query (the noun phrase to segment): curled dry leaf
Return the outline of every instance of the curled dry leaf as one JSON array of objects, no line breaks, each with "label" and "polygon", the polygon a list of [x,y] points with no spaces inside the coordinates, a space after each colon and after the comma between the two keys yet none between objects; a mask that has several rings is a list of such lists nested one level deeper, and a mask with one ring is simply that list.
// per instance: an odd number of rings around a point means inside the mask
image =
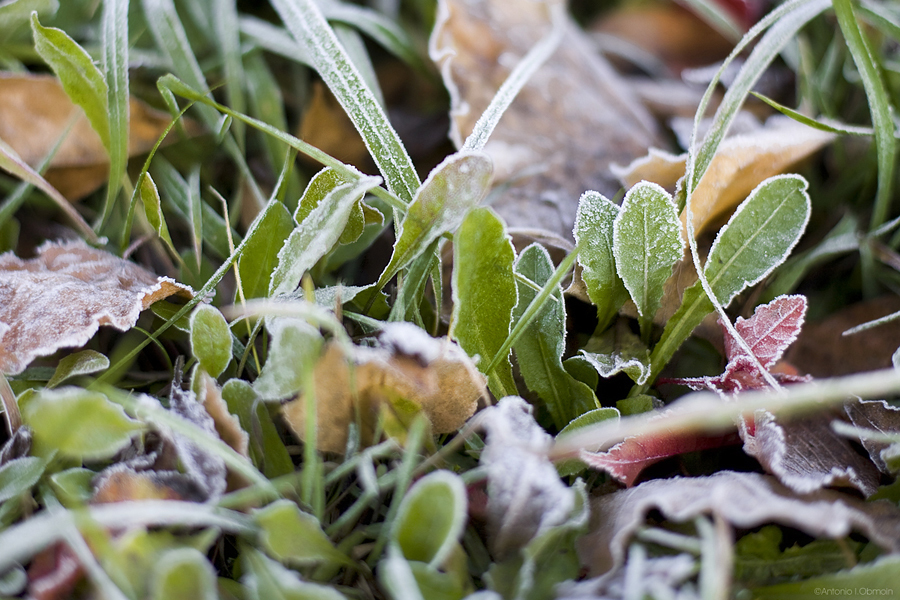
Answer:
[{"label": "curled dry leaf", "polygon": [[[410,323],[386,323],[374,347],[353,347],[349,351],[335,340],[329,343],[314,369],[315,397],[317,412],[317,446],[320,450],[342,453],[346,450],[349,423],[359,423],[362,444],[370,444],[381,414],[396,416],[402,423],[410,415],[420,411],[428,417],[435,433],[455,432],[475,411],[479,399],[486,395],[485,381],[468,356],[454,343],[447,339],[433,339],[423,330]],[[284,405],[283,412],[290,427],[301,440],[305,435],[306,409],[305,397],[302,393],[298,398]]]},{"label": "curled dry leaf", "polygon": [[[484,149],[494,162],[494,185],[503,190],[491,205],[512,228],[539,228],[571,240],[579,196],[587,188],[612,196],[619,186],[607,168],[613,162],[628,162],[660,142],[653,120],[629,91],[628,85],[596,51],[586,34],[572,21],[562,23],[565,41],[532,77],[509,107]],[[552,30],[551,11],[558,1],[538,2],[530,0],[440,0],[436,25],[431,37],[429,54],[440,68],[451,97],[451,138],[459,148],[516,63]]]},{"label": "curled dry leaf", "polygon": [[589,570],[591,575],[612,574],[623,565],[629,540],[652,510],[658,510],[667,519],[678,522],[688,521],[701,514],[715,514],[736,528],[747,529],[770,523],[780,524],[798,529],[812,536],[838,539],[857,531],[884,550],[895,552],[900,551],[900,509],[886,501],[864,502],[836,491],[822,490],[806,495],[799,495],[781,484],[775,478],[758,474],[723,471],[709,477],[679,478],[652,481],[596,499],[593,503],[590,533],[579,540],[578,549],[582,562]]},{"label": "curled dry leaf", "polygon": [[82,346],[93,336],[101,325],[109,325],[124,332],[134,326],[141,311],[174,293],[190,298],[194,294],[190,288],[166,277],[158,277],[137,265],[102,250],[94,249],[79,241],[60,243],[46,243],[40,247],[36,259],[23,260],[10,253],[0,255],[0,373],[19,374],[34,358],[52,354],[61,348]]},{"label": "curled dry leaf", "polygon": [[[0,138],[8,143],[33,168],[44,159],[74,118],[74,125],[50,163],[46,179],[68,199],[77,200],[92,192],[106,182],[108,177],[109,159],[100,139],[78,107],[69,99],[57,78],[45,75],[26,75],[0,72]],[[168,114],[156,110],[132,97],[130,103],[128,156],[135,156],[149,151],[172,120]]]},{"label": "curled dry leaf", "polygon": [[[807,157],[835,139],[835,134],[814,129],[786,117],[774,116],[755,131],[734,135],[724,140],[692,197],[693,224],[697,235],[726,217],[765,179],[784,172],[794,164]],[[652,181],[673,190],[678,179],[684,175],[687,154],[676,155],[653,147],[647,155],[624,167],[613,165],[612,170],[628,189],[642,180]],[[682,224],[687,224],[686,210],[681,215]]]}]

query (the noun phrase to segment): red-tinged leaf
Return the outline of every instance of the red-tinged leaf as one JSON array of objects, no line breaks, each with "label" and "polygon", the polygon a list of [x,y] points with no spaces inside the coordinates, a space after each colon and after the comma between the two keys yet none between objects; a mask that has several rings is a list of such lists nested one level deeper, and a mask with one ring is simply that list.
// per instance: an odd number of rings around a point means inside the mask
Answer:
[{"label": "red-tinged leaf", "polygon": [[[735,324],[735,328],[745,341],[761,364],[767,368],[771,368],[800,333],[807,307],[806,298],[800,294],[790,296],[780,296],[768,304],[757,307],[753,316],[746,320],[739,316]],[[726,332],[725,341],[725,350],[729,363],[746,354],[736,340]]]},{"label": "red-tinged leaf", "polygon": [[[579,458],[590,467],[607,472],[628,487],[632,486],[643,469],[659,461],[684,453],[720,447],[737,443],[739,439],[735,433],[713,436],[705,436],[673,432],[666,435],[630,437],[604,452],[598,453],[582,451]],[[659,418],[665,418],[664,412]]]}]

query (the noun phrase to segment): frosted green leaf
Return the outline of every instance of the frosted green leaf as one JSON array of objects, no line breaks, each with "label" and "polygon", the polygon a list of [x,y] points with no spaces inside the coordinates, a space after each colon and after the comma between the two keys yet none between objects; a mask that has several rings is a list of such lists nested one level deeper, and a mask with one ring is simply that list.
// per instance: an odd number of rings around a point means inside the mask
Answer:
[{"label": "frosted green leaf", "polygon": [[408,265],[442,235],[456,230],[469,210],[478,205],[488,189],[492,172],[492,166],[489,156],[480,152],[452,154],[432,171],[417,193],[401,226],[391,259],[378,281],[378,288],[382,288],[398,271]]},{"label": "frosted green leaf", "polygon": [[[510,333],[513,310],[517,301],[517,291],[513,268],[515,252],[503,221],[490,208],[478,208],[471,211],[459,228],[455,237],[452,279],[453,309],[449,333],[471,357],[481,357],[477,365],[483,373]],[[507,355],[488,376],[490,390],[497,398],[516,393],[511,364]]]},{"label": "frosted green leaf", "polygon": [[61,359],[52,377],[47,383],[46,387],[51,388],[55,387],[67,379],[72,377],[91,374],[107,369],[109,366],[109,359],[104,355],[98,352],[91,350],[85,350],[67,356]]},{"label": "frosted green leaf", "polygon": [[153,573],[150,579],[153,600],[215,600],[219,597],[216,591],[216,575],[212,566],[205,556],[197,548],[183,547],[166,551],[159,557],[153,568]]},{"label": "frosted green leaf", "polygon": [[682,228],[674,201],[670,195],[659,185],[643,181],[631,188],[626,195],[613,227],[613,250],[617,271],[636,306],[640,319],[642,334],[646,335],[653,318],[661,302],[664,285],[671,274],[673,266],[683,255]]},{"label": "frosted green leaf", "polygon": [[172,252],[176,254],[162,209],[158,189],[149,172],[141,178],[140,187],[140,195],[146,218],[157,234],[164,242],[168,246]]},{"label": "frosted green leaf", "polygon": [[399,547],[407,560],[427,563],[436,567],[442,565],[456,545],[466,523],[467,511],[467,499],[465,486],[459,476],[445,470],[440,470],[427,475],[414,484],[403,498],[391,531],[391,538]]},{"label": "frosted green leaf", "polygon": [[596,369],[598,374],[605,378],[609,378],[620,372],[625,372],[636,384],[643,385],[647,380],[650,373],[650,352],[640,339],[625,326],[616,326],[591,339],[585,348],[580,351],[581,356],[585,359]]},{"label": "frosted green leaf", "polygon": [[62,455],[78,459],[93,460],[108,459],[131,442],[132,438],[144,429],[142,424],[127,417],[121,406],[112,403],[103,394],[76,388],[64,388],[57,390],[46,390],[39,392],[29,399],[22,408],[22,420],[33,430],[35,446],[47,451],[56,450]]},{"label": "frosted green leaf", "polygon": [[102,48],[103,54],[102,69],[107,87],[107,96],[109,139],[110,170],[106,201],[100,221],[105,222],[109,215],[120,187],[121,180],[127,166],[128,156],[130,106],[129,83],[128,8],[130,0],[108,0],[103,3],[102,22]]},{"label": "frosted green leaf", "polygon": [[303,581],[297,572],[286,568],[267,557],[252,547],[245,547],[241,554],[242,570],[244,574],[242,581],[246,587],[249,598],[281,600],[346,600],[345,596],[332,587],[324,585]]},{"label": "frosted green leaf", "polygon": [[31,489],[40,479],[47,465],[47,461],[37,457],[27,456],[10,460],[0,468],[0,502],[19,496]]},{"label": "frosted green leaf", "polygon": [[[562,428],[556,437],[559,438],[578,429],[611,419],[618,419],[620,415],[619,411],[614,408],[605,407],[603,408],[597,408],[581,415]],[[587,464],[577,458],[562,460],[556,464],[557,470],[561,477],[575,475],[588,468]]]},{"label": "frosted green leaf", "polygon": [[628,292],[617,272],[613,250],[613,232],[614,222],[620,211],[618,206],[597,192],[589,191],[583,194],[580,199],[573,233],[578,253],[578,261],[582,268],[581,274],[589,299],[597,307],[598,330],[605,328],[628,298]]},{"label": "frosted green leaf", "polygon": [[281,400],[292,397],[302,388],[303,380],[301,365],[313,360],[318,356],[323,340],[318,330],[302,320],[291,318],[268,318],[266,324],[271,340],[267,360],[259,376],[254,382],[253,387],[263,400]]},{"label": "frosted green leaf", "polygon": [[110,139],[108,101],[108,86],[101,72],[84,49],[60,29],[45,27],[41,25],[35,13],[32,17],[32,28],[34,36],[35,49],[41,57],[51,68],[60,80],[64,90],[74,104],[82,108],[92,127],[99,136],[104,147],[109,153]]},{"label": "frosted green leaf", "polygon": [[[297,209],[294,214],[294,219],[300,224],[311,213],[328,194],[332,190],[339,186],[354,181],[346,175],[328,167],[317,173],[310,181],[298,204]],[[350,243],[360,236],[366,223],[361,202],[357,202],[353,207],[349,215],[347,224],[339,239],[340,244]]]},{"label": "frosted green leaf", "polygon": [[338,241],[347,223],[353,207],[366,192],[379,184],[381,180],[377,177],[361,177],[358,181],[345,183],[332,188],[302,220],[288,238],[278,255],[279,263],[272,276],[269,287],[269,296],[275,296],[289,293],[297,288],[303,275],[317,263]]},{"label": "frosted green leaf", "polygon": [[302,512],[294,502],[287,500],[279,500],[254,513],[254,518],[261,529],[260,539],[262,546],[270,556],[287,565],[296,567],[324,563],[346,564],[349,559],[337,549],[322,529],[318,519],[310,514]]},{"label": "frosted green leaf", "polygon": [[[597,407],[594,392],[585,384],[575,379],[565,370],[561,359],[565,346],[565,327],[566,317],[561,288],[557,288],[513,346],[521,373],[529,390],[536,393],[546,405],[557,427],[561,428],[580,415]],[[515,264],[515,272],[535,284],[538,288],[543,287],[552,276],[555,269],[548,252],[543,246],[532,244],[521,253]],[[538,293],[531,286],[522,281],[518,281],[518,302],[514,314],[517,320]]]},{"label": "frosted green leaf", "polygon": [[202,368],[213,377],[217,377],[226,369],[232,358],[232,336],[227,322],[219,310],[209,305],[204,304],[199,306],[193,311],[190,321],[190,334],[192,353],[198,360]]},{"label": "frosted green leaf", "polygon": [[263,297],[267,295],[272,274],[278,263],[278,254],[294,228],[295,223],[287,209],[279,202],[263,216],[260,226],[265,235],[255,236],[248,241],[238,260],[238,271],[240,275],[243,294],[246,299]]}]

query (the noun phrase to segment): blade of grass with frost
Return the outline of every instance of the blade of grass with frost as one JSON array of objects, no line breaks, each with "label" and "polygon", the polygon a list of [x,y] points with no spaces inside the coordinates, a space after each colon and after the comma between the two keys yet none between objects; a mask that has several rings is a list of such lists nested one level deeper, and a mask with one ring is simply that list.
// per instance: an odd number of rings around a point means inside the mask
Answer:
[{"label": "blade of grass with frost", "polygon": [[827,123],[819,120],[814,119],[758,93],[751,91],[750,93],[784,115],[798,122],[818,130],[840,135],[859,136],[872,136],[874,133],[874,129],[866,127],[855,126],[837,122],[831,122]]},{"label": "blade of grass with frost", "polygon": [[362,37],[356,30],[349,26],[339,23],[332,27],[339,42],[346,52],[348,57],[357,69],[364,83],[372,93],[378,103],[382,108],[386,106],[381,88],[377,78],[375,70]]},{"label": "blade of grass with frost", "polygon": [[862,31],[850,0],[834,0],[834,9],[837,20],[860,76],[865,90],[875,134],[875,142],[877,150],[878,174],[877,192],[870,223],[870,230],[876,230],[874,236],[886,232],[879,227],[886,221],[890,208],[895,161],[897,149],[891,103],[888,95],[871,46],[871,42]]},{"label": "blade of grass with frost", "polygon": [[[200,170],[199,165],[192,169],[189,175],[186,189],[188,201],[188,218],[192,233],[192,243],[195,256],[196,266],[199,273],[201,266],[201,261],[203,234],[203,220],[202,201],[200,193]],[[228,223],[224,225],[228,228]]]},{"label": "blade of grass with frost", "polygon": [[378,185],[381,180],[377,177],[362,177],[355,181],[337,186],[322,199],[316,208],[309,213],[292,233],[279,253],[279,264],[272,276],[269,287],[269,296],[276,296],[289,293],[296,289],[304,273],[308,271],[336,244],[346,224],[355,203],[367,192]]},{"label": "blade of grass with frost", "polygon": [[[286,144],[301,153],[351,178],[357,179],[364,176],[353,167],[342,162],[307,143],[264,122],[234,111],[223,105],[219,104],[186,85],[177,78],[171,75],[166,75],[158,80],[158,86],[190,100],[208,105],[223,113],[243,122]],[[382,199],[398,210],[405,211],[408,203],[395,195],[379,186],[371,189],[370,192]]]},{"label": "blade of grass with frost", "polygon": [[500,120],[503,114],[513,101],[518,93],[531,77],[546,61],[554,53],[561,42],[564,32],[563,23],[564,15],[562,6],[553,4],[551,8],[553,21],[553,26],[550,33],[529,51],[515,67],[493,97],[490,103],[476,123],[472,132],[465,141],[461,151],[469,151],[480,150],[484,147]]},{"label": "blade of grass with frost", "polygon": [[478,205],[486,193],[491,180],[492,166],[490,158],[485,153],[461,151],[449,156],[434,168],[409,205],[406,216],[401,224],[391,259],[378,280],[376,288],[380,290],[403,268],[407,266],[441,236],[457,229],[470,209]]},{"label": "blade of grass with frost", "polygon": [[725,9],[725,5],[720,4],[714,1],[706,0],[685,0],[685,4],[692,9],[705,21],[713,28],[731,43],[735,43],[739,41],[743,34],[743,29],[729,12]]},{"label": "blade of grass with frost", "polygon": [[358,71],[342,48],[314,0],[272,0],[272,4],[293,36],[308,53],[312,64],[351,119],[362,137],[374,161],[383,175],[390,191],[395,193],[407,203],[411,202],[420,185],[420,181],[407,151],[371,91],[365,85]]},{"label": "blade of grass with frost", "polygon": [[[215,0],[212,6],[213,22],[218,49],[222,59],[225,82],[225,90],[229,105],[237,112],[246,112],[246,103],[243,86],[245,80],[239,34],[238,15],[235,0]],[[238,122],[234,128],[235,135],[238,147],[243,149],[245,145],[243,124]]]},{"label": "blade of grass with frost", "polygon": [[517,302],[517,289],[514,274],[515,251],[503,221],[490,208],[482,207],[471,210],[459,228],[455,237],[452,279],[453,308],[449,333],[470,356],[479,356],[478,369],[488,377],[490,391],[498,398],[517,393],[509,357],[511,344],[504,346],[509,337],[514,308]]},{"label": "blade of grass with frost", "polygon": [[354,27],[365,34],[380,45],[386,50],[411,66],[420,70],[427,69],[416,50],[412,39],[396,22],[372,9],[343,2],[328,1],[320,3],[322,13],[328,21],[338,21]]},{"label": "blade of grass with frost", "polygon": [[41,190],[66,214],[81,233],[87,240],[95,244],[99,242],[97,235],[70,203],[61,194],[33,169],[17,154],[13,148],[0,139],[0,168]]},{"label": "blade of grass with frost", "polygon": [[121,181],[127,167],[128,157],[130,102],[129,93],[128,14],[129,0],[108,0],[104,2],[102,16],[102,49],[103,53],[102,68],[107,88],[110,169],[106,200],[98,224],[98,229],[102,229],[110,214],[121,186]]}]

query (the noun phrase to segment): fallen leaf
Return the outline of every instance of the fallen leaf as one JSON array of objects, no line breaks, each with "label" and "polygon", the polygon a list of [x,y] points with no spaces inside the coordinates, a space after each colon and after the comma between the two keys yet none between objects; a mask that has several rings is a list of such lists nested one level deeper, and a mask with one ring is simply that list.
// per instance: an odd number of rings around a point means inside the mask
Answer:
[{"label": "fallen leaf", "polygon": [[[654,121],[632,95],[626,83],[598,53],[585,32],[569,19],[562,23],[565,41],[531,78],[504,115],[484,149],[494,162],[495,197],[491,205],[512,228],[540,228],[570,240],[579,197],[588,188],[612,197],[619,186],[608,170],[611,162],[627,162],[660,142]],[[459,148],[515,64],[551,30],[551,4],[524,0],[441,0],[428,54],[438,64],[451,97],[451,139]]]},{"label": "fallen leaf", "polygon": [[372,172],[374,165],[365,144],[347,114],[324,84],[320,81],[314,83],[309,103],[304,112],[298,135],[303,140],[343,162],[354,166],[365,172]]},{"label": "fallen leaf", "polygon": [[[869,401],[860,400],[847,402],[844,408],[852,424],[857,427],[876,431],[882,433],[900,433],[900,409],[887,403],[883,400]],[[879,471],[883,473],[896,475],[898,470],[897,457],[897,443],[888,443],[877,441],[862,437],[859,441]]]},{"label": "fallen leaf", "polygon": [[629,541],[651,511],[657,510],[668,520],[683,522],[702,514],[714,514],[738,529],[751,529],[771,522],[798,529],[812,536],[838,539],[857,531],[888,552],[900,552],[900,509],[886,501],[864,502],[836,491],[822,490],[802,496],[785,487],[772,477],[758,474],[723,471],[708,477],[682,478],[649,481],[632,488],[596,498],[592,505],[591,533],[580,539],[578,547],[582,562],[593,576],[614,572],[623,565]]},{"label": "fallen leaf", "polygon": [[[836,136],[801,124],[789,118],[778,115],[772,117],[755,131],[730,136],[724,140],[692,197],[693,224],[696,236],[723,220],[765,179],[787,171],[792,166],[834,140]],[[613,165],[612,170],[628,189],[642,180],[650,181],[673,190],[678,179],[684,175],[687,154],[676,155],[653,147],[647,155],[625,166]],[[682,225],[687,225],[686,210],[681,213]]]},{"label": "fallen leaf", "polygon": [[[435,433],[455,432],[475,412],[479,399],[486,395],[484,378],[478,373],[469,357],[454,343],[447,339],[433,339],[423,330],[409,323],[386,323],[373,347],[352,346],[349,350],[336,341],[329,342],[314,369],[315,393],[317,412],[317,446],[320,450],[342,453],[346,450],[349,423],[360,423],[361,442],[366,445],[374,443],[373,437],[380,415],[393,415],[403,423],[406,417],[421,411],[427,416]],[[283,414],[294,433],[302,440],[305,436],[306,407],[303,393],[283,406]]]},{"label": "fallen leaf", "polygon": [[[8,143],[30,166],[35,167],[46,157],[73,120],[74,125],[51,161],[44,178],[67,198],[74,201],[86,196],[108,180],[109,158],[100,138],[90,125],[87,119],[67,96],[57,78],[50,76],[0,72],[0,138]],[[132,97],[130,105],[128,157],[148,152],[171,122],[171,117],[166,113],[154,109]],[[187,131],[196,132],[196,126],[189,122]]]},{"label": "fallen leaf", "polygon": [[58,243],[50,242],[40,246],[36,259],[23,260],[10,253],[0,254],[0,373],[19,374],[34,358],[52,354],[61,348],[82,346],[95,334],[100,325],[109,325],[124,332],[134,326],[141,311],[157,301],[174,294],[192,297],[192,289],[166,277],[158,277],[135,264],[98,249],[94,249],[79,241]]}]

